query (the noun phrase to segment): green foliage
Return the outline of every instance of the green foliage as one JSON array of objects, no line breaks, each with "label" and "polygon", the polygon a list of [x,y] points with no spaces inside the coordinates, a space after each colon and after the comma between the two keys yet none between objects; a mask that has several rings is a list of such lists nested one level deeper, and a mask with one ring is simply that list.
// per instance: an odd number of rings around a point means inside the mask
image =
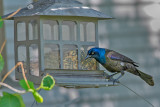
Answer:
[{"label": "green foliage", "polygon": [[[25,80],[24,79],[19,81],[20,86],[24,89],[27,91],[25,92],[30,92],[32,93],[35,100],[39,103],[43,103],[43,98],[37,91],[42,88],[42,89],[46,90],[50,90],[54,87],[55,83],[55,82],[54,78],[50,75],[45,75],[47,76],[44,76],[41,82],[41,84],[39,88],[35,89],[34,86],[33,82],[28,80],[27,79],[28,85],[27,85]],[[3,96],[0,96],[0,107],[25,107],[25,105],[22,98],[19,94],[11,94],[4,92],[3,91]],[[3,68],[4,64],[4,62],[3,58],[0,53],[0,72]]]},{"label": "green foliage", "polygon": [[38,103],[43,103],[43,97],[36,91],[35,91],[32,93],[35,99]]},{"label": "green foliage", "polygon": [[[24,79],[19,81],[20,86],[26,90],[27,92],[29,89]],[[27,80],[30,87],[30,89],[31,89],[35,90],[33,82],[32,82],[28,80]]]},{"label": "green foliage", "polygon": [[0,27],[1,29],[3,25],[3,21],[0,15]]},{"label": "green foliage", "polygon": [[54,78],[50,75],[45,75],[47,76],[44,76],[41,82],[41,88],[45,90],[50,90],[54,87],[55,83],[55,82]]},{"label": "green foliage", "polygon": [[36,101],[40,103],[43,103],[43,97],[38,93],[34,87],[34,86],[33,82],[32,82],[28,80],[27,80],[30,87],[29,89],[25,81],[26,80],[20,80],[19,82],[20,86],[26,90],[27,91],[32,92],[33,95]]},{"label": "green foliage", "polygon": [[2,55],[0,53],[0,73],[3,69],[4,65],[4,60]]},{"label": "green foliage", "polygon": [[[55,82],[54,78],[50,75],[45,75],[47,76],[44,76],[41,82],[41,84],[39,88],[37,88],[37,90],[41,89],[41,88],[45,90],[50,90],[54,87],[55,83]],[[43,103],[43,97],[34,89],[29,89],[30,93],[31,91],[36,101],[40,103]]]},{"label": "green foliage", "polygon": [[16,93],[14,94],[13,95],[18,98],[21,105],[21,107],[25,107],[25,104],[24,104],[22,96],[19,94]]},{"label": "green foliage", "polygon": [[3,95],[0,99],[0,107],[25,107],[25,105],[22,98],[19,94],[12,94],[4,92],[3,91]]}]

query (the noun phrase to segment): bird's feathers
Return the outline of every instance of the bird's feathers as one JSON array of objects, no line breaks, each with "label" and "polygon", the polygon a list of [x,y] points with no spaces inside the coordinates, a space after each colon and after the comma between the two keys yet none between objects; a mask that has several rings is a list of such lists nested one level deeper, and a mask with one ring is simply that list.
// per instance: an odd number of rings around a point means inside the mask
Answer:
[{"label": "bird's feathers", "polygon": [[101,48],[93,48],[88,51],[86,59],[90,57],[91,58],[95,58],[99,63],[104,64],[106,63],[105,52],[106,54],[105,49]]},{"label": "bird's feathers", "polygon": [[111,59],[114,60],[116,60],[124,62],[130,63],[137,67],[138,67],[137,63],[135,62],[131,59],[119,53],[112,50],[108,51],[110,50],[106,49],[106,56]]},{"label": "bird's feathers", "polygon": [[139,77],[145,81],[145,82],[151,86],[154,86],[154,81],[152,77],[152,76],[149,75],[140,71],[141,70],[137,70],[139,73],[140,74]]}]

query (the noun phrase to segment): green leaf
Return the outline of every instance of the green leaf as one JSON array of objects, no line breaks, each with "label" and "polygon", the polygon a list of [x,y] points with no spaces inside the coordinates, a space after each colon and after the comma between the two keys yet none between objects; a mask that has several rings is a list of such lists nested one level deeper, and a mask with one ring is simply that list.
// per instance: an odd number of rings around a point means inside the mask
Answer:
[{"label": "green leaf", "polygon": [[54,87],[55,83],[55,82],[54,78],[50,75],[45,75],[47,76],[44,76],[41,82],[41,88],[45,90],[50,90]]},{"label": "green leaf", "polygon": [[3,69],[4,65],[4,60],[2,55],[0,53],[0,73]]},{"label": "green leaf", "polygon": [[[27,92],[29,89],[24,79],[19,81],[20,86],[26,90]],[[33,82],[32,82],[28,80],[27,80],[30,87],[30,89],[31,89],[35,90]]]},{"label": "green leaf", "polygon": [[1,29],[3,25],[3,21],[0,15],[0,27]]},{"label": "green leaf", "polygon": [[3,96],[0,100],[0,107],[25,107],[25,105],[22,98],[19,94],[12,94],[4,92],[3,91]]},{"label": "green leaf", "polygon": [[21,107],[25,107],[25,105],[23,101],[23,98],[20,96],[22,95],[20,95],[16,93],[12,95],[16,96],[19,100],[21,105]]},{"label": "green leaf", "polygon": [[35,99],[38,103],[43,103],[43,97],[36,91],[32,93]]}]

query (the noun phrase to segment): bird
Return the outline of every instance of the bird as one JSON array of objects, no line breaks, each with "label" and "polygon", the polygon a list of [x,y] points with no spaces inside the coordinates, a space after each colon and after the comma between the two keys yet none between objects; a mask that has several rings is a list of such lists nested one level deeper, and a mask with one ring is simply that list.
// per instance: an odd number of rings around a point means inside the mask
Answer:
[{"label": "bird", "polygon": [[110,75],[110,77],[112,77],[117,74],[120,73],[122,74],[119,77],[113,81],[113,85],[115,82],[119,82],[118,80],[126,73],[124,72],[128,72],[137,76],[138,76],[148,84],[148,85],[153,86],[154,86],[154,81],[151,75],[147,74],[143,72],[138,69],[138,63],[135,62],[131,59],[126,56],[123,55],[113,50],[103,48],[95,47],[88,50],[87,55],[85,58],[86,61],[89,58],[93,58],[98,62],[106,69],[110,72],[114,74]]}]

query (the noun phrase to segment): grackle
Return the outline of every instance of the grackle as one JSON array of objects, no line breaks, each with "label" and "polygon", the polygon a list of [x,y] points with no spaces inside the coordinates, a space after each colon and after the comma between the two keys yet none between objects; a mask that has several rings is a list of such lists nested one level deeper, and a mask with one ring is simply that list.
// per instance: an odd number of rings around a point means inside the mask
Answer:
[{"label": "grackle", "polygon": [[142,79],[148,84],[151,86],[154,86],[154,82],[152,78],[153,77],[149,75],[145,73],[144,73],[137,69],[138,66],[136,62],[135,62],[131,59],[119,53],[112,50],[101,48],[91,48],[88,52],[86,58],[84,59],[91,58],[95,58],[96,60],[97,61],[104,67],[109,71],[115,74],[110,75],[110,77],[114,76],[116,74],[121,73],[121,74],[118,78],[113,81],[113,83],[118,82],[118,79],[122,77],[124,75],[124,71],[126,71],[138,76]]}]

